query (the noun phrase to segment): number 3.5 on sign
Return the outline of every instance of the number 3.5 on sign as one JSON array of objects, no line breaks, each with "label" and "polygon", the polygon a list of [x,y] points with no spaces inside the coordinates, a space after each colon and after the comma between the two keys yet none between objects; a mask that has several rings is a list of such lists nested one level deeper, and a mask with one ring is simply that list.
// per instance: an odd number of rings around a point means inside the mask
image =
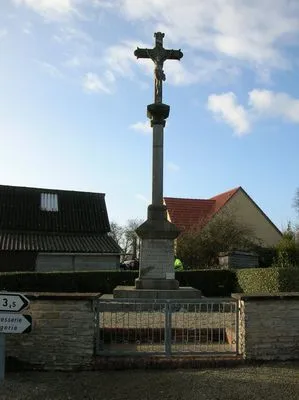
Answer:
[{"label": "number 3.5 on sign", "polygon": [[17,293],[10,293],[0,292],[0,311],[10,311],[19,312],[28,307],[29,303],[29,301],[24,295]]}]

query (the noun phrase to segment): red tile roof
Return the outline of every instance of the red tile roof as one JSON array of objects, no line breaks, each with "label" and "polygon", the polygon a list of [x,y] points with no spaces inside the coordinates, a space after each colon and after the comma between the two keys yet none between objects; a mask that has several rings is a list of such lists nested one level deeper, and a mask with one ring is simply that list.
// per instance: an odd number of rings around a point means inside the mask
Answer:
[{"label": "red tile roof", "polygon": [[209,199],[195,199],[177,198],[165,197],[164,199],[170,219],[179,229],[184,230],[189,229],[193,226],[203,226],[215,215],[240,188],[238,187],[215,196]]}]

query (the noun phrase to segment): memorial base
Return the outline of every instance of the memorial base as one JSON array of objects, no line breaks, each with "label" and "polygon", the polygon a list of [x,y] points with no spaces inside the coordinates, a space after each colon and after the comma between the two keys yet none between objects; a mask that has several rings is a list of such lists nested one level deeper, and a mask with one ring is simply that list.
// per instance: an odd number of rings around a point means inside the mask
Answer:
[{"label": "memorial base", "polygon": [[134,286],[117,286],[113,291],[113,298],[116,299],[140,300],[145,299],[150,299],[173,300],[180,300],[197,299],[202,297],[201,291],[190,287],[180,287],[175,290],[171,290],[164,289],[160,290],[154,289],[138,289]]}]

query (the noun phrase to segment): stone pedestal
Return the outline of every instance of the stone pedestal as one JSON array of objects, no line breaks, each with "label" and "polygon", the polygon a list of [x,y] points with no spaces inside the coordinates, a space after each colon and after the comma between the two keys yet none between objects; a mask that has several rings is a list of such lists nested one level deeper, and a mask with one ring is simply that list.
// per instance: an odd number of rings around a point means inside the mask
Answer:
[{"label": "stone pedestal", "polygon": [[158,206],[149,205],[148,210],[148,219],[135,231],[141,240],[140,247],[140,259],[139,276],[135,282],[136,289],[174,290],[179,288],[179,282],[175,280],[174,271],[174,239],[178,236],[179,232],[175,225],[166,220],[166,207],[162,205]]}]

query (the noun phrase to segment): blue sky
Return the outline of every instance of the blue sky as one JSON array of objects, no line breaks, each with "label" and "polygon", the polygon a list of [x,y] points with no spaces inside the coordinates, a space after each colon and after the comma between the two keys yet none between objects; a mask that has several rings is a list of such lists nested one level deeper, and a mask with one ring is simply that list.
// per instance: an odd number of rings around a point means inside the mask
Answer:
[{"label": "blue sky", "polygon": [[172,197],[207,198],[241,185],[280,229],[297,218],[291,204],[298,185],[299,157],[299,75],[299,2],[295,0],[208,0],[57,0],[5,0],[0,4],[0,184],[104,192],[110,219],[124,224],[128,218],[145,218],[147,206],[151,198],[151,133],[146,117],[146,106],[153,101],[153,65],[151,61],[136,60],[133,54],[135,47],[153,46],[153,32],[160,30],[166,33],[164,43],[167,48],[181,48],[185,56],[179,61],[165,62],[167,80],[164,86],[164,101],[172,107],[165,131],[165,146],[164,195]]}]

